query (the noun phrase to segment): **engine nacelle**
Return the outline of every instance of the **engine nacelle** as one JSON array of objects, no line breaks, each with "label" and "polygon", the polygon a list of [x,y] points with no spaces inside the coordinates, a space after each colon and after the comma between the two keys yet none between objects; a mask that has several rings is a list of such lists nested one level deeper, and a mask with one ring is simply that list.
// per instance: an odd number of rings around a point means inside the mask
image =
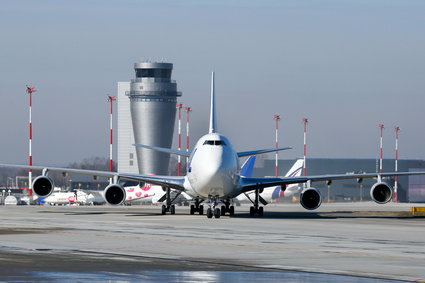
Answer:
[{"label": "engine nacelle", "polygon": [[311,187],[304,189],[301,193],[300,198],[300,202],[303,207],[308,210],[314,210],[318,208],[321,205],[322,201],[322,197],[320,193],[316,188]]},{"label": "engine nacelle", "polygon": [[33,180],[32,185],[33,190],[36,195],[40,197],[47,197],[51,195],[54,190],[54,183],[52,179],[46,176],[39,176]]},{"label": "engine nacelle", "polygon": [[372,199],[373,200],[377,203],[380,204],[384,204],[388,202],[392,199],[392,191],[391,187],[387,184],[383,182],[378,182],[380,183],[375,183],[372,187],[370,191],[370,195]]},{"label": "engine nacelle", "polygon": [[104,198],[107,203],[111,205],[119,205],[123,203],[126,199],[126,192],[124,188],[121,185],[117,184],[111,184],[106,187],[104,191]]}]

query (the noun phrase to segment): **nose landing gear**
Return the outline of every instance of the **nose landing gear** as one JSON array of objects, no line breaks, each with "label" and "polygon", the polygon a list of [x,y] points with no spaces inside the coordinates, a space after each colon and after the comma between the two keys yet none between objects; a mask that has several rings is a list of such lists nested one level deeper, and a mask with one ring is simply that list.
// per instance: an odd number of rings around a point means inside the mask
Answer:
[{"label": "nose landing gear", "polygon": [[219,202],[218,198],[210,198],[210,206],[207,210],[207,217],[212,219],[214,215],[215,218],[220,218],[220,216],[225,216],[227,212],[230,216],[234,215],[235,210],[233,205],[231,205],[231,201],[229,199],[223,202],[224,206],[223,204],[220,209],[218,206],[220,202]]},{"label": "nose landing gear", "polygon": [[219,208],[214,205],[210,206],[207,210],[207,218],[212,218],[214,216],[216,218],[220,218],[221,214],[221,212],[220,208]]},{"label": "nose landing gear", "polygon": [[207,218],[212,218],[213,216],[216,218],[220,218],[220,217],[222,214],[222,212],[218,206],[219,202],[218,196],[213,196],[215,197],[210,196],[209,198],[210,202],[210,205],[207,210]]}]

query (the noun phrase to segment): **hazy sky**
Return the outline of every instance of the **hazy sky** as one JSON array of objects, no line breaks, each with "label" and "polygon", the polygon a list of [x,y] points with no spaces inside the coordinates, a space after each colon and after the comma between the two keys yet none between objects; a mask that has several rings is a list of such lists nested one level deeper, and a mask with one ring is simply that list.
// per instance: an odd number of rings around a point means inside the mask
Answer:
[{"label": "hazy sky", "polygon": [[302,155],[302,117],[309,117],[308,148],[310,157],[356,157],[375,158],[378,154],[379,137],[378,124],[384,122],[384,158],[394,158],[394,125],[400,126],[400,158],[425,159],[425,117],[425,1],[403,0],[320,0],[303,1],[297,0],[205,1],[197,0],[167,1],[117,0],[29,1],[1,0],[0,5],[0,162],[26,163],[28,152],[28,97],[25,93],[25,84],[35,85],[38,91],[34,96],[33,120],[34,124],[33,156],[35,164],[63,165],[92,156],[108,156],[108,133],[109,123],[107,94],[116,94],[117,82],[134,78],[133,63],[143,59],[166,60],[174,64],[173,79],[177,79],[179,91],[183,91],[182,104],[192,106],[192,142],[206,132],[208,127],[210,72],[215,70],[219,131],[228,136],[239,151],[274,147],[274,114],[281,114],[280,144],[295,148],[280,155],[285,158],[294,158]]}]

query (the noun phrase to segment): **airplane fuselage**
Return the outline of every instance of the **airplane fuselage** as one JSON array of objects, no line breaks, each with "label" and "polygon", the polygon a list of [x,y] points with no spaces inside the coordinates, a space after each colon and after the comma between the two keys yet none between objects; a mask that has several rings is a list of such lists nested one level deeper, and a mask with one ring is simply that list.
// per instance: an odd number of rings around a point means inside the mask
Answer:
[{"label": "airplane fuselage", "polygon": [[211,133],[202,137],[197,143],[189,159],[186,178],[185,187],[187,193],[194,198],[209,199],[222,199],[232,197],[237,191],[239,185],[240,171],[238,156],[231,143],[225,136],[217,133]]}]

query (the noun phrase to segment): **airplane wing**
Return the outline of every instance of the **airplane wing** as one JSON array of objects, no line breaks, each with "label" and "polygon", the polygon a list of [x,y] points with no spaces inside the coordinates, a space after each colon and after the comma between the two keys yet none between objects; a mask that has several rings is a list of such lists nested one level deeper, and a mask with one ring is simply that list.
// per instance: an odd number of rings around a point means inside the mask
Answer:
[{"label": "airplane wing", "polygon": [[[166,148],[151,146],[146,145],[142,144],[132,144],[137,147],[141,147],[171,154],[182,155],[180,156],[190,157],[190,152],[185,151],[181,150],[177,150]],[[261,154],[272,152],[285,150],[292,149],[291,147],[285,147],[281,148],[256,150],[252,151],[239,152],[237,153],[238,157],[243,157]]]},{"label": "airplane wing", "polygon": [[34,166],[24,165],[4,164],[0,164],[0,167],[9,168],[40,170],[44,172],[44,174],[49,171],[63,173],[76,174],[87,175],[95,177],[102,177],[118,179],[125,179],[145,182],[156,185],[173,188],[177,190],[184,191],[184,187],[183,185],[186,177],[182,176],[171,177],[173,176],[144,175],[132,174],[114,172],[91,170],[80,169],[64,168],[54,167]]},{"label": "airplane wing", "polygon": [[243,157],[255,155],[262,154],[266,153],[279,151],[284,150],[292,149],[292,147],[283,147],[285,148],[266,149],[251,151],[239,152],[237,153],[238,157]]},{"label": "airplane wing", "polygon": [[171,154],[182,155],[180,156],[190,157],[190,152],[180,150],[176,150],[172,149],[159,147],[151,146],[140,144],[132,144],[137,147],[142,147],[154,150]]},{"label": "airplane wing", "polygon": [[272,186],[284,186],[289,184],[304,183],[308,182],[327,181],[349,179],[379,178],[395,176],[423,175],[425,175],[425,172],[394,172],[390,173],[375,173],[353,174],[339,174],[327,175],[307,176],[276,178],[278,177],[251,178],[241,177],[240,182],[242,192],[247,192],[252,190],[259,189]]}]

